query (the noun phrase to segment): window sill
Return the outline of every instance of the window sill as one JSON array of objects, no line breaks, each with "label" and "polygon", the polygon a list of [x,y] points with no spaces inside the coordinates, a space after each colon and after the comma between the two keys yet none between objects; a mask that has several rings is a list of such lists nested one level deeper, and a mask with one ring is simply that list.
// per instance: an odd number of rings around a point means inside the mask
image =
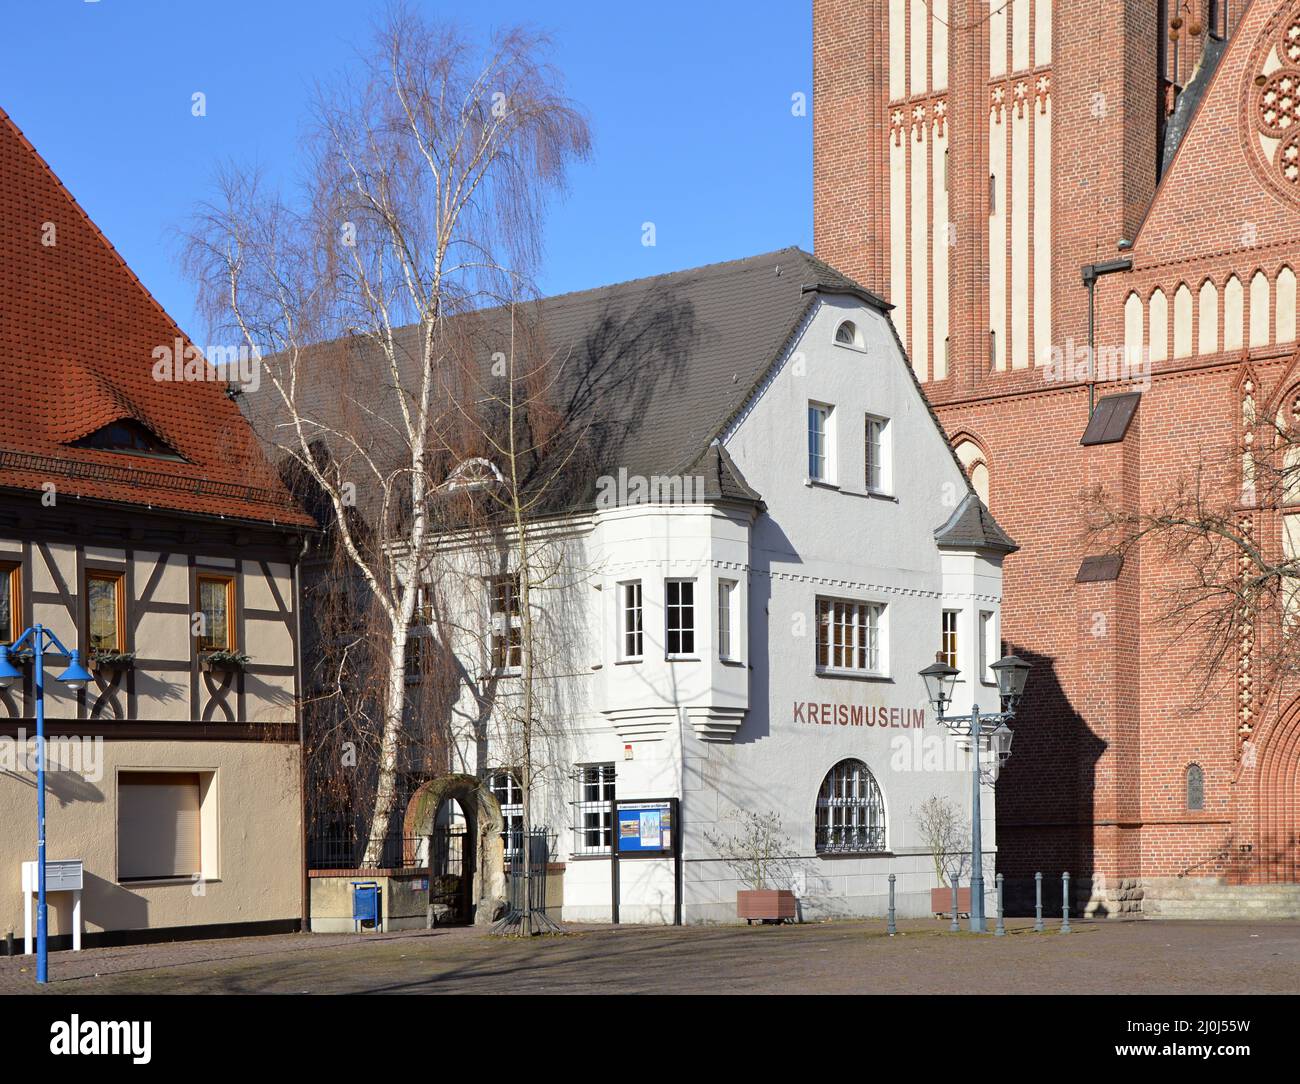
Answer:
[{"label": "window sill", "polygon": [[840,489],[840,492],[847,496],[896,504],[899,504],[899,499],[896,495],[882,491]]},{"label": "window sill", "polygon": [[883,683],[894,683],[894,679],[888,674],[851,670],[846,670],[830,668],[816,668],[815,675],[819,677],[838,678]]},{"label": "window sill", "polygon": [[644,660],[644,656],[619,659],[614,662],[616,666],[641,664]]},{"label": "window sill", "polygon": [[806,487],[813,488],[818,488],[836,491],[840,491],[840,487],[838,483],[820,479],[806,478],[804,483]]},{"label": "window sill", "polygon": [[599,853],[571,854],[567,856],[566,861],[573,862],[581,862],[593,860],[610,861],[611,852],[607,850]]},{"label": "window sill", "polygon": [[890,849],[885,851],[831,851],[827,852],[821,851],[817,852],[816,857],[823,859],[862,859],[893,858],[897,856]]},{"label": "window sill", "polygon": [[718,661],[724,666],[737,667],[744,667],[745,665],[744,661],[736,658],[720,657]]},{"label": "window sill", "polygon": [[697,662],[701,661],[701,657],[693,655],[665,655],[665,662]]},{"label": "window sill", "polygon": [[118,879],[117,884],[121,887],[127,888],[144,887],[189,886],[196,884],[215,884],[220,883],[220,877],[204,877],[200,876],[196,881],[194,875],[188,876],[134,878],[130,879]]}]

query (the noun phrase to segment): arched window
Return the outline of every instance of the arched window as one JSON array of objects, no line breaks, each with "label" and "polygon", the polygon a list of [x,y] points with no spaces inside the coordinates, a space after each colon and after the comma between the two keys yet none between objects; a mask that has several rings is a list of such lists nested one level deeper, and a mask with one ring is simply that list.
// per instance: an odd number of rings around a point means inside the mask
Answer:
[{"label": "arched window", "polygon": [[864,763],[855,759],[846,759],[835,765],[824,779],[817,801],[816,812],[816,849],[818,853],[843,854],[883,852],[886,848],[885,831],[885,810],[880,790],[872,774]]},{"label": "arched window", "polygon": [[858,335],[855,323],[846,319],[840,323],[837,328],[835,334],[835,342],[841,345],[858,346]]},{"label": "arched window", "polygon": [[1202,768],[1197,764],[1192,763],[1185,772],[1186,808],[1190,811],[1204,810],[1204,778]]}]

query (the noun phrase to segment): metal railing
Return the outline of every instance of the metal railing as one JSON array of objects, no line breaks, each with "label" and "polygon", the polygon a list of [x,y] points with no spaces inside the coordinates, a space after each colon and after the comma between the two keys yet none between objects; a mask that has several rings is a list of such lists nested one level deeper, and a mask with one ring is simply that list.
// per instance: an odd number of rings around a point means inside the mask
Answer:
[{"label": "metal railing", "polygon": [[309,835],[307,850],[308,868],[315,870],[374,868],[383,869],[420,869],[428,866],[428,837],[406,837],[398,833],[390,833],[383,841],[378,861],[368,863],[364,861],[369,840],[366,834],[353,830],[334,830]]}]

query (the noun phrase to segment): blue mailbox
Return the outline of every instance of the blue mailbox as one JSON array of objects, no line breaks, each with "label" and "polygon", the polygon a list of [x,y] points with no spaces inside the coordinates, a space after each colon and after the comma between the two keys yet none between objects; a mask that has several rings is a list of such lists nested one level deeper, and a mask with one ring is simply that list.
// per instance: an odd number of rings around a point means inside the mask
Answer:
[{"label": "blue mailbox", "polygon": [[354,932],[359,932],[368,921],[375,930],[380,929],[380,885],[374,881],[352,881],[351,884],[353,896],[353,910]]}]

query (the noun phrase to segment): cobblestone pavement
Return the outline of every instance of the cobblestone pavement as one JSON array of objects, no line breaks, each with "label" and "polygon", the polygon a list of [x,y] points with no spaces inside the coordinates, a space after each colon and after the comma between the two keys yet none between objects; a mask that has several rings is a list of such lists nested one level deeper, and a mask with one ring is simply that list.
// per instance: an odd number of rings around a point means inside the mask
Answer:
[{"label": "cobblestone pavement", "polygon": [[[887,937],[883,922],[836,922],[784,927],[606,927],[569,925],[567,936],[522,940],[495,938],[470,929],[362,935],[293,935],[60,952],[50,956],[51,983],[40,993],[627,993],[910,993],[983,991],[999,993],[1300,993],[1300,922],[1113,921],[1076,923],[1072,934],[1034,933],[1029,923],[1015,921],[1004,938],[949,933],[944,922],[902,922],[898,937]],[[32,957],[0,958],[0,993],[35,992]]]}]

